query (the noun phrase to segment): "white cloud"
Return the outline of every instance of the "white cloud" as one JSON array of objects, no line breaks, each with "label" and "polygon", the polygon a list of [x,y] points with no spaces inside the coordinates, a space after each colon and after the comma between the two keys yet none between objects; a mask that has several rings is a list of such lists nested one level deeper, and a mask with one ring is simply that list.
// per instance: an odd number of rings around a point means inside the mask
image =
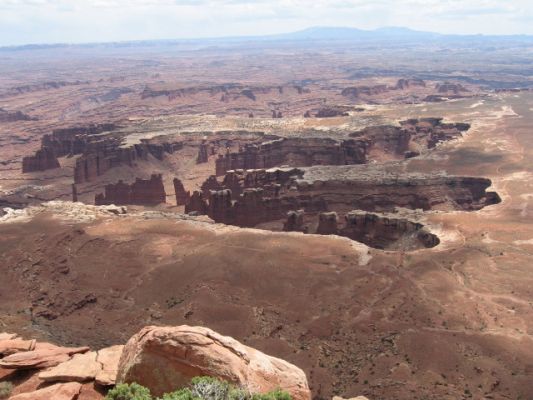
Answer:
[{"label": "white cloud", "polygon": [[524,33],[533,34],[533,2],[529,0],[328,0],[94,0],[0,0],[0,45],[45,42],[74,42],[140,39],[204,37],[234,35],[253,35],[286,32],[317,25],[350,26],[369,29],[385,26],[406,26],[416,29],[452,33],[468,33],[507,34]]}]

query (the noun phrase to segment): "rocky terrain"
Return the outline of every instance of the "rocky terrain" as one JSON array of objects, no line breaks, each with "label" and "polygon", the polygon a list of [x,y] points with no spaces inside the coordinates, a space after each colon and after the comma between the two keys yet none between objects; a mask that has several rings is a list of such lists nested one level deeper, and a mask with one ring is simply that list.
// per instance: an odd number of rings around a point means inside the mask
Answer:
[{"label": "rocky terrain", "polygon": [[183,325],[178,327],[145,327],[124,345],[117,345],[93,351],[88,347],[68,348],[34,340],[25,340],[14,334],[0,333],[0,384],[9,383],[10,399],[19,400],[46,400],[103,399],[106,392],[117,383],[138,383],[149,389],[152,394],[160,396],[188,385],[192,378],[200,376],[211,376],[229,382],[252,393],[264,393],[278,389],[284,390],[296,400],[309,400],[311,395],[304,372],[295,366],[243,345],[231,337],[226,337],[206,328]]},{"label": "rocky terrain", "polygon": [[[120,381],[141,381],[158,395],[198,374],[219,375],[211,366],[224,364],[222,378],[259,390],[280,386],[290,390],[295,400],[364,396],[370,399],[530,399],[533,395],[532,213],[532,84],[524,72],[530,56],[509,44],[479,52],[467,46],[446,48],[444,44],[402,47],[391,44],[385,55],[370,45],[266,42],[252,46],[235,43],[218,48],[195,43],[114,49],[71,46],[67,58],[57,48],[6,50],[0,64],[0,329],[11,333],[0,336],[0,382],[13,382],[13,399],[101,399],[117,374]],[[191,363],[179,364],[171,354],[181,354]]]}]

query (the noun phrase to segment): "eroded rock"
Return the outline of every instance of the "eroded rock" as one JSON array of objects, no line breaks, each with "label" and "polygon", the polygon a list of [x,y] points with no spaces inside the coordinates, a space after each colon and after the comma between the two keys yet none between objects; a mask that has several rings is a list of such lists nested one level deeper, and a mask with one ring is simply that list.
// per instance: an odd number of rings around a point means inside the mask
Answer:
[{"label": "eroded rock", "polygon": [[63,383],[54,385],[35,391],[27,393],[20,394],[10,397],[10,400],[72,400],[76,399],[80,392],[82,387],[81,383],[72,382],[67,383]]},{"label": "eroded rock", "polygon": [[280,359],[275,358],[243,345],[230,337],[223,336],[207,328],[184,326],[174,327],[146,327],[128,341],[121,357],[119,368],[118,382],[136,382],[149,388],[156,396],[186,385],[192,377],[202,375],[214,376],[242,386],[253,392],[264,392],[280,388],[289,392],[295,400],[309,400],[311,395],[304,372],[299,368]]},{"label": "eroded rock", "polygon": [[82,382],[93,380],[101,369],[101,364],[97,362],[97,352],[88,352],[83,354],[76,354],[69,360],[39,374],[39,378],[45,381],[50,382],[60,381],[69,382],[73,381]]},{"label": "eroded rock", "polygon": [[37,343],[34,350],[30,351],[15,353],[0,360],[0,367],[11,369],[39,369],[53,367],[70,359],[72,355],[86,352],[90,349],[87,347],[69,348],[56,346],[48,343]]},{"label": "eroded rock", "polygon": [[98,351],[96,361],[100,364],[101,368],[97,373],[95,378],[95,382],[103,386],[110,386],[115,384],[118,372],[118,368],[120,360],[124,347],[123,345],[116,345]]}]

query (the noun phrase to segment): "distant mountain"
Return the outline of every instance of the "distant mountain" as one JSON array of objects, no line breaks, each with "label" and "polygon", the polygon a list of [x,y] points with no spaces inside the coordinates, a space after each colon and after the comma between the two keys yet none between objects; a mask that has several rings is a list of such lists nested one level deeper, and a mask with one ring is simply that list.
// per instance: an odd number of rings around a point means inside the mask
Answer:
[{"label": "distant mountain", "polygon": [[101,48],[156,47],[182,45],[209,45],[218,46],[226,44],[233,45],[254,42],[323,42],[331,41],[346,42],[362,42],[375,43],[386,42],[393,45],[404,45],[408,43],[417,43],[425,45],[429,41],[465,45],[487,45],[501,43],[510,43],[530,46],[533,41],[533,36],[523,35],[474,35],[444,34],[414,30],[403,27],[385,27],[373,30],[366,30],[349,27],[313,27],[290,33],[257,36],[218,37],[198,39],[168,39],[76,44],[61,43],[57,44],[31,44],[20,46],[12,46],[0,47],[0,51],[35,50],[42,50],[67,47],[72,48]]},{"label": "distant mountain", "polygon": [[341,40],[374,39],[378,40],[383,39],[433,39],[445,36],[437,33],[418,31],[407,28],[399,27],[386,27],[373,30],[364,30],[355,28],[341,27],[313,27],[307,29],[291,33],[269,36],[272,38],[276,38],[290,40]]}]

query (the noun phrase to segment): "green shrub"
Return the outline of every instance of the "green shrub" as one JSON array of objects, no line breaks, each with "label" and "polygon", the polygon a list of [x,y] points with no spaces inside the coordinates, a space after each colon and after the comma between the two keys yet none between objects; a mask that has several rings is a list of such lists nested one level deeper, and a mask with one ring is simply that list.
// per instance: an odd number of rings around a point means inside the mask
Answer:
[{"label": "green shrub", "polygon": [[0,385],[0,399],[5,399],[9,398],[13,389],[13,385],[9,382],[1,382]]},{"label": "green shrub", "polygon": [[[188,388],[182,388],[173,392],[164,394],[163,397],[155,400],[292,400],[290,395],[286,392],[279,389],[263,394],[253,394],[226,381],[211,377],[203,376],[193,378]],[[153,400],[149,390],[139,384],[133,383],[131,384],[120,384],[108,392],[105,400]]]},{"label": "green shrub", "polygon": [[289,393],[280,389],[275,389],[277,390],[272,391],[262,394],[254,394],[251,396],[251,400],[291,400],[291,397]]},{"label": "green shrub", "polygon": [[152,397],[148,389],[136,383],[130,384],[118,384],[114,388],[110,390],[104,400],[152,400]]},{"label": "green shrub", "polygon": [[202,377],[194,377],[191,381],[190,385],[191,391],[194,397],[199,398],[203,400],[228,400],[229,394],[233,387],[230,383],[212,377],[204,376]]},{"label": "green shrub", "polygon": [[160,400],[200,400],[200,399],[194,396],[192,392],[189,388],[183,388],[174,392],[165,394],[164,395]]}]

